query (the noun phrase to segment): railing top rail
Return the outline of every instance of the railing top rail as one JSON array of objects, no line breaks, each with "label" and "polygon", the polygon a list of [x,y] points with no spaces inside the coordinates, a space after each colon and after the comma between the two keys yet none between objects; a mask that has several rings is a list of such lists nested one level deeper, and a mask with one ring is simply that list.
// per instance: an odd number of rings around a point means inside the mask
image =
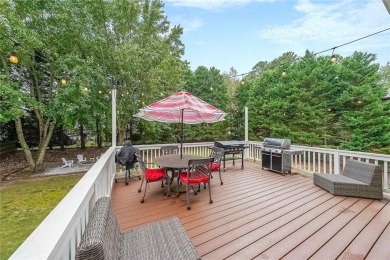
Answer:
[{"label": "railing top rail", "polygon": [[292,148],[297,149],[301,149],[309,151],[313,151],[315,152],[319,151],[323,153],[332,153],[338,152],[339,154],[340,155],[356,157],[364,157],[364,158],[380,160],[386,161],[390,161],[390,155],[373,153],[362,152],[354,151],[342,150],[325,148],[313,147],[304,146],[292,145]]}]

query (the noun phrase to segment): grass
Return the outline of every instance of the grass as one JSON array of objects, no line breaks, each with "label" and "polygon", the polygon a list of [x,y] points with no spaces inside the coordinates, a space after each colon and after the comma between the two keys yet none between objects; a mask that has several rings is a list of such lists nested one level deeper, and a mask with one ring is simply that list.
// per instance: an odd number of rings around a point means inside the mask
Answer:
[{"label": "grass", "polygon": [[70,174],[72,175],[55,176],[43,178],[39,178],[24,180],[19,180],[0,189],[0,260],[8,259],[12,254],[23,242],[51,211],[65,196],[80,179],[83,174]]}]

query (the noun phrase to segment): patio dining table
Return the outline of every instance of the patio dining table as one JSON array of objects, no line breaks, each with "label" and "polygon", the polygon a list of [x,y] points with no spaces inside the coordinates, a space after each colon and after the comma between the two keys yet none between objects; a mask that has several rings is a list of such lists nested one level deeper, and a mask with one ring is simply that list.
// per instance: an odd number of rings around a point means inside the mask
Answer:
[{"label": "patio dining table", "polygon": [[171,170],[172,172],[172,176],[170,177],[171,181],[168,181],[168,190],[167,195],[169,198],[170,194],[170,186],[172,181],[174,177],[174,171],[177,170],[182,170],[188,168],[188,166],[189,160],[194,159],[205,159],[210,157],[186,154],[181,155],[179,154],[169,154],[171,155],[166,155],[154,158],[153,162],[157,165],[166,169],[167,172],[167,170]]}]

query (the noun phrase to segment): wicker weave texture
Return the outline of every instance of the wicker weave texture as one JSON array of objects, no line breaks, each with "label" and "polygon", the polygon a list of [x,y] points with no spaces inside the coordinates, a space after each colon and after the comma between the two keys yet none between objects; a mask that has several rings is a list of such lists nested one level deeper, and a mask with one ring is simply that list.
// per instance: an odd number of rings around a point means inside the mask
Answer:
[{"label": "wicker weave texture", "polygon": [[177,217],[174,217],[155,223],[124,233],[120,232],[118,225],[112,206],[110,198],[104,197],[97,201],[91,215],[91,217],[76,252],[76,259],[106,259],[104,260],[118,259],[201,259]]},{"label": "wicker weave texture", "polygon": [[200,258],[195,248],[189,238],[186,232],[176,216],[168,219],[124,233],[124,240],[123,247],[121,251],[121,259],[136,259],[141,260],[154,259],[158,260],[161,259],[200,259]]},{"label": "wicker weave texture", "polygon": [[97,201],[93,210],[89,221],[83,235],[79,246],[76,253],[76,259],[119,259],[122,237],[112,207],[110,198],[106,197],[102,197]]},{"label": "wicker weave texture", "polygon": [[382,167],[378,165],[368,163],[350,159],[347,162],[342,175],[336,175],[320,173],[314,173],[314,177],[313,180],[314,184],[326,190],[335,195],[360,197],[378,199],[383,199]]}]

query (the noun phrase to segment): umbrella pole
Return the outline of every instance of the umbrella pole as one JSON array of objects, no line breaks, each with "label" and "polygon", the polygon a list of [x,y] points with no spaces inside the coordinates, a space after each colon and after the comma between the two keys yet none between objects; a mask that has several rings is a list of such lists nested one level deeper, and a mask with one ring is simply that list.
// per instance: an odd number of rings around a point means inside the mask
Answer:
[{"label": "umbrella pole", "polygon": [[180,157],[182,160],[183,150],[183,141],[184,137],[183,130],[183,119],[184,109],[181,109],[181,144],[180,153]]}]

